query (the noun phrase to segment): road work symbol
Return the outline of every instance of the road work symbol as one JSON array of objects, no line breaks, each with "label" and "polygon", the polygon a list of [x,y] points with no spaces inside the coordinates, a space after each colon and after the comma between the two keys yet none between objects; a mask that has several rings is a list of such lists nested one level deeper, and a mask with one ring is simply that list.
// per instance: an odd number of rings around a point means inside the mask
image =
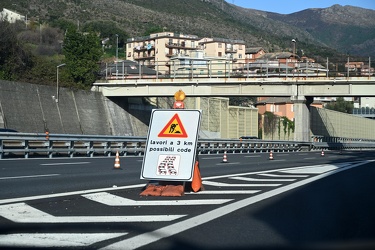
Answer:
[{"label": "road work symbol", "polygon": [[161,131],[158,135],[158,137],[178,138],[187,138],[188,136],[178,114],[176,113],[170,120],[166,125]]}]

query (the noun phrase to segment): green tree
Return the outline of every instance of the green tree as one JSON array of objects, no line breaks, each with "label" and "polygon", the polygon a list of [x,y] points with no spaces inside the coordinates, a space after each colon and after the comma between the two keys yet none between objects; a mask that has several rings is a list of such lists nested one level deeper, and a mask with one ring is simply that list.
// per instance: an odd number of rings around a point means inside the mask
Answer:
[{"label": "green tree", "polygon": [[345,101],[343,97],[338,97],[335,102],[328,103],[325,107],[326,108],[332,110],[334,110],[340,112],[352,114],[352,113],[354,106],[353,102],[349,101]]},{"label": "green tree", "polygon": [[93,33],[81,33],[74,30],[68,30],[64,40],[63,55],[64,53],[65,59],[66,67],[70,75],[78,86],[88,89],[91,85],[96,79],[96,74],[99,69],[98,63],[102,55],[100,41],[97,35]]},{"label": "green tree", "polygon": [[33,58],[30,52],[24,45],[22,39],[17,38],[17,34],[22,30],[24,26],[21,26],[21,23],[17,23],[11,24],[7,22],[0,21],[0,79],[9,80],[18,80],[21,75],[28,69],[33,66]]}]

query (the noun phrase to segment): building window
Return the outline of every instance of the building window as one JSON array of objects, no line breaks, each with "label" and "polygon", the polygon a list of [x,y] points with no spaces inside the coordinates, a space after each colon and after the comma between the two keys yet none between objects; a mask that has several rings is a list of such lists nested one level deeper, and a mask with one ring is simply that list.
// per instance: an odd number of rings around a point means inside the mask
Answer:
[{"label": "building window", "polygon": [[132,44],[130,42],[128,45],[128,48],[131,48],[132,46]]},{"label": "building window", "polygon": [[128,57],[131,57],[131,52],[129,52],[128,55]]},{"label": "building window", "polygon": [[218,48],[222,48],[222,43],[218,43]]},{"label": "building window", "polygon": [[242,45],[238,45],[240,51],[241,49],[242,51]]},{"label": "building window", "polygon": [[242,54],[239,54],[238,57],[240,59],[242,59]]},{"label": "building window", "polygon": [[218,52],[218,56],[221,57],[222,56],[222,52]]}]

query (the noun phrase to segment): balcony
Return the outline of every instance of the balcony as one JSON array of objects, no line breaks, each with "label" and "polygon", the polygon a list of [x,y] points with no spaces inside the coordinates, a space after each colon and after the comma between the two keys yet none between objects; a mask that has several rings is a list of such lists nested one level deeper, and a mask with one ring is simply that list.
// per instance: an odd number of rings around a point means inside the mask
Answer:
[{"label": "balcony", "polygon": [[143,52],[145,53],[141,53],[137,54],[135,52],[133,56],[134,60],[144,60],[153,59],[155,58],[155,54],[153,53],[149,53]]},{"label": "balcony", "polygon": [[186,43],[184,42],[179,43],[175,43],[169,42],[168,44],[167,42],[165,46],[168,48],[183,49],[187,49],[194,50],[198,47],[196,46],[192,47],[186,46]]},{"label": "balcony", "polygon": [[232,47],[229,47],[225,49],[225,53],[237,53],[238,50]]},{"label": "balcony", "polygon": [[152,44],[145,44],[141,46],[137,46],[133,48],[134,52],[140,52],[154,50],[155,48],[156,47]]}]

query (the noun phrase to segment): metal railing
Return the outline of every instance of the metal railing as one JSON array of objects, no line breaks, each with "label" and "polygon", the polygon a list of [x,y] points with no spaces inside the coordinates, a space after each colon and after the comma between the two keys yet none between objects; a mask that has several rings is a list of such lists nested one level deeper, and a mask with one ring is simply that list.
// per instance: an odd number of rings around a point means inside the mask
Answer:
[{"label": "metal railing", "polygon": [[[82,135],[60,134],[28,133],[18,133],[6,132],[0,134],[0,159],[15,157],[22,157],[26,158],[33,157],[76,157],[112,156],[117,152],[123,156],[142,156],[145,152],[147,137],[130,137],[103,135]],[[249,140],[231,139],[199,139],[197,145],[198,154],[217,154],[225,152],[230,153],[238,153],[275,152],[288,152],[314,150],[329,149],[375,149],[375,140],[335,138],[314,136],[312,142],[280,141]]]}]

